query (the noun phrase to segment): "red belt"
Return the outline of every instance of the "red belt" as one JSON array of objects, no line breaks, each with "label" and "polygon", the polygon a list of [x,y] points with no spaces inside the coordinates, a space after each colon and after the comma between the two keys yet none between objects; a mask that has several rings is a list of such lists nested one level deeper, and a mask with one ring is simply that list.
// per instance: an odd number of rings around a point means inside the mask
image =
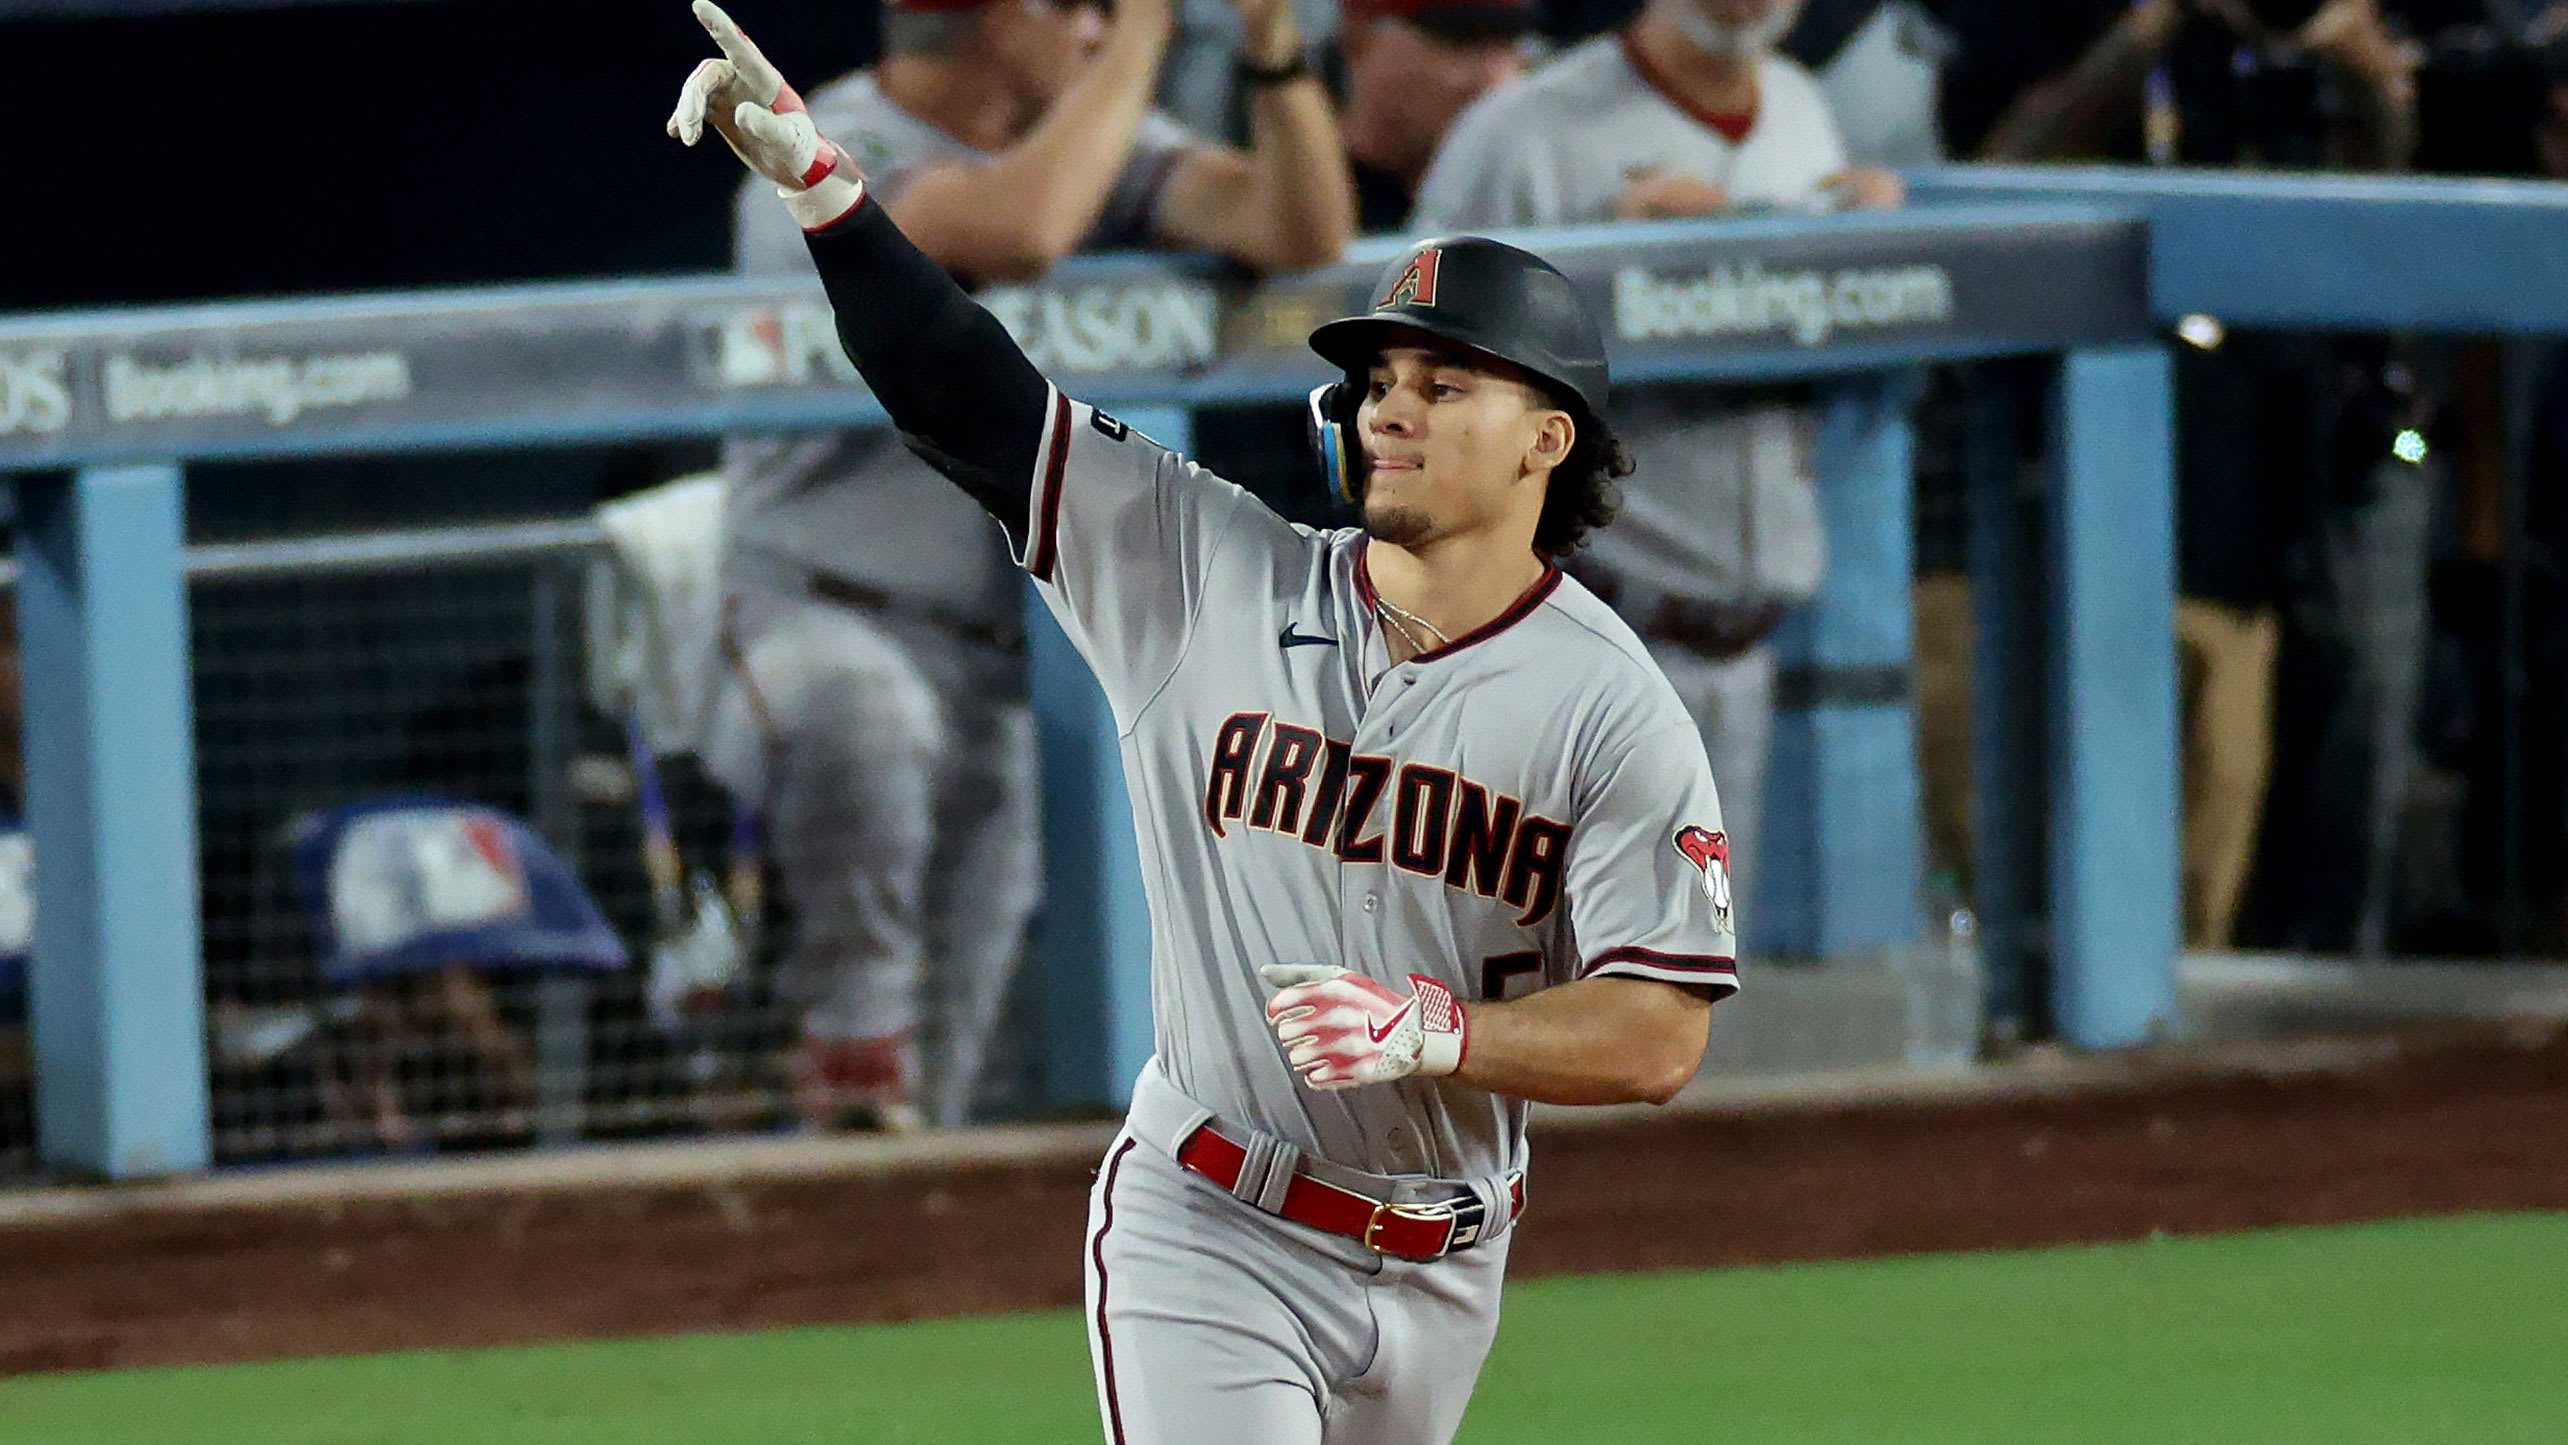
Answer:
[{"label": "red belt", "polygon": [[[1286,1219],[1355,1240],[1380,1254],[1415,1261],[1431,1261],[1480,1241],[1486,1229],[1486,1207],[1476,1195],[1437,1205],[1394,1204],[1330,1184],[1296,1170],[1275,1213]],[[1177,1149],[1176,1162],[1226,1190],[1234,1189],[1247,1160],[1247,1150],[1208,1125],[1199,1128]],[[1521,1175],[1509,1178],[1509,1221],[1520,1215],[1524,1204]]]}]

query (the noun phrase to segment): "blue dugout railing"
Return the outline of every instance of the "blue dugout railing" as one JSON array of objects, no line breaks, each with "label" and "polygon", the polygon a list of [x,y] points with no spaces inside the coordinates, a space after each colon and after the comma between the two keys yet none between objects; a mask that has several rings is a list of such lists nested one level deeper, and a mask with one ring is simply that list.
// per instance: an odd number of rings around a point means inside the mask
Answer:
[{"label": "blue dugout railing", "polygon": [[[1993,932],[2047,959],[2060,1032],[2092,1048],[2138,1043],[2172,1024],[2176,913],[2170,391],[2153,321],[2194,309],[2290,324],[2568,330],[2568,188],[2440,186],[1960,170],[1919,177],[1920,206],[1904,214],[1566,231],[1533,237],[1610,315],[1620,379],[1828,379],[1820,464],[1833,559],[1829,587],[1782,638],[1805,704],[1779,721],[1763,880],[1751,914],[1751,950],[1823,956],[1905,941],[1917,927],[1917,793],[1908,669],[1909,441],[1898,374],[1927,361],[2058,354],[2048,532],[2038,548],[1992,522],[1973,555],[1983,613],[1979,684],[1985,853],[2040,861],[1982,883]],[[32,1004],[41,1154],[55,1168],[118,1177],[203,1168],[207,1149],[180,513],[184,464],[195,459],[527,446],[880,422],[837,351],[816,288],[713,279],[0,320],[0,473],[17,473],[31,830],[41,867]],[[1129,257],[1083,261],[990,302],[1061,383],[1182,449],[1191,405],[1294,398],[1321,376],[1300,337],[1361,298],[1383,249],[1326,271],[1241,290],[1205,267]],[[1038,612],[1034,664],[1043,727],[1049,900],[1043,921],[1053,1092],[1064,1101],[1115,1101],[1149,1051],[1147,920],[1111,723],[1084,670]],[[2048,710],[2044,766],[2027,778],[2020,729],[2028,704]],[[1974,511],[1995,518],[2014,484],[1979,481]],[[2429,232],[2431,253],[2387,258],[2372,247]]]}]

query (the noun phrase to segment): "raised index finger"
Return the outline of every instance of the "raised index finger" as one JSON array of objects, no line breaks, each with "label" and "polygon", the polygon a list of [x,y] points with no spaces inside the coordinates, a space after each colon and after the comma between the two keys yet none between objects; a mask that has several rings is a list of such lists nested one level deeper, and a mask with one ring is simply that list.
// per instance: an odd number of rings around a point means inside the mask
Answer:
[{"label": "raised index finger", "polygon": [[755,44],[749,40],[732,19],[712,0],[693,0],[692,12],[719,47],[746,79],[780,78]]}]

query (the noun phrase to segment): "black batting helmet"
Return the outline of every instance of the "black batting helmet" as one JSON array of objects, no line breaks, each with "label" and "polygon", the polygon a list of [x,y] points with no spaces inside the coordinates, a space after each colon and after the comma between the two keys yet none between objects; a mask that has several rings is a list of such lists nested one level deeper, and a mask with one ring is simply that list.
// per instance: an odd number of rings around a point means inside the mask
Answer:
[{"label": "black batting helmet", "polygon": [[[1587,422],[1602,419],[1609,381],[1603,338],[1597,322],[1563,273],[1530,252],[1484,237],[1464,236],[1429,240],[1416,245],[1384,271],[1371,312],[1323,324],[1308,338],[1313,350],[1345,371],[1351,383],[1361,378],[1402,331],[1423,333],[1511,365],[1544,383]],[[1362,386],[1332,383],[1311,394],[1311,418],[1331,487],[1340,497],[1353,501],[1361,469],[1347,433]]]}]

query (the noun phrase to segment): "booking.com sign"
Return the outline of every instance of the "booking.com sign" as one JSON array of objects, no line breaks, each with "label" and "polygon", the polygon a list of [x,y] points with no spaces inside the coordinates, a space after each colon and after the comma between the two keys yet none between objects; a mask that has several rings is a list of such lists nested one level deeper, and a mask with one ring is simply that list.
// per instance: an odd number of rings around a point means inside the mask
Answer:
[{"label": "booking.com sign", "polygon": [[1753,259],[1741,265],[1724,264],[1690,275],[1665,276],[1634,266],[1617,271],[1612,287],[1616,333],[1630,341],[1782,333],[1804,348],[1821,345],[1841,331],[1945,324],[1955,315],[1955,288],[1950,274],[1938,264],[1875,268],[1769,270]]}]

